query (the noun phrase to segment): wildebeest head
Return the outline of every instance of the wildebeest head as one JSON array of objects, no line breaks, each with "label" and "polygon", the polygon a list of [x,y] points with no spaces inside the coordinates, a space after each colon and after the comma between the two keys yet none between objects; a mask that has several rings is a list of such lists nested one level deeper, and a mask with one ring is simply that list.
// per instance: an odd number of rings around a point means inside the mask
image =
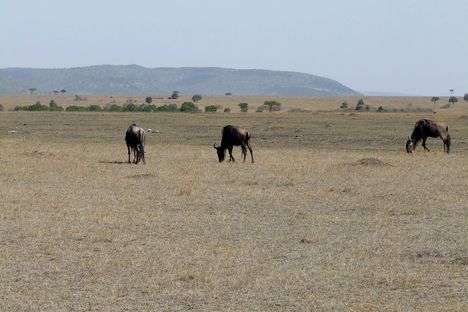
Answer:
[{"label": "wildebeest head", "polygon": [[415,148],[414,143],[411,139],[411,138],[408,137],[408,139],[406,143],[406,149],[407,153],[411,153],[413,152]]},{"label": "wildebeest head", "polygon": [[216,146],[216,143],[214,143],[213,147],[217,150],[217,154],[218,156],[219,162],[223,162],[225,158],[226,149],[221,147],[222,146]]}]

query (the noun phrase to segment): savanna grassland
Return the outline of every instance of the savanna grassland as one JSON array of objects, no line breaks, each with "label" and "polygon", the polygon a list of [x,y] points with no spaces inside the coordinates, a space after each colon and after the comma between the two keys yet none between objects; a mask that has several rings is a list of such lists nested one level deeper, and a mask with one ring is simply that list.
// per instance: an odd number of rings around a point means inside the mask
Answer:
[{"label": "savanna grassland", "polygon": [[[294,113],[120,113],[0,112],[0,311],[293,311],[468,311],[468,116],[465,103],[459,102],[452,111],[437,113],[436,119],[448,121],[452,138],[451,154],[445,155],[440,139],[428,139],[429,153],[419,149],[411,156],[404,152],[405,140],[418,118],[434,118],[428,112],[381,113],[318,112],[327,106],[315,98],[284,99],[285,107],[307,109],[312,112]],[[241,125],[251,130],[255,163],[242,163],[239,147],[234,150],[235,163],[218,163],[213,143],[219,143],[221,127],[227,124]],[[128,165],[124,138],[125,129],[133,122],[157,132],[148,133],[145,165]],[[396,99],[395,108],[413,106],[432,109],[430,99]],[[382,105],[379,98],[370,98],[366,101]],[[392,107],[392,98],[385,98],[385,106]]]}]

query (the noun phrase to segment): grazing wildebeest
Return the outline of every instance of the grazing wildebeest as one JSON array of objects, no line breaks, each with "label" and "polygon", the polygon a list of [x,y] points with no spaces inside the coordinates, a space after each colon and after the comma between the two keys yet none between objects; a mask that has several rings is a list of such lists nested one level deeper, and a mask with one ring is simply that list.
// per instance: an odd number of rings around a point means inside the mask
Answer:
[{"label": "grazing wildebeest", "polygon": [[133,153],[133,163],[137,164],[141,160],[145,163],[144,147],[146,139],[145,130],[139,127],[134,123],[130,125],[126,132],[125,139],[127,145],[128,153],[128,163],[130,163],[130,158],[131,150]]},{"label": "grazing wildebeest", "polygon": [[225,158],[226,149],[228,149],[230,157],[230,161],[235,161],[232,153],[233,146],[241,146],[244,161],[245,163],[247,152],[247,147],[249,150],[251,155],[252,163],[254,163],[254,159],[252,149],[249,144],[249,141],[251,137],[250,133],[246,130],[230,125],[226,125],[222,131],[222,135],[221,146],[216,146],[215,142],[213,146],[217,151],[219,162],[223,162]]},{"label": "grazing wildebeest", "polygon": [[411,135],[408,139],[406,145],[406,149],[407,153],[412,153],[415,149],[419,141],[422,140],[422,145],[425,150],[430,151],[426,146],[427,137],[441,138],[444,144],[444,152],[449,153],[450,147],[450,136],[448,130],[448,125],[444,122],[438,122],[426,119],[422,119],[417,121],[414,127],[413,131]]}]

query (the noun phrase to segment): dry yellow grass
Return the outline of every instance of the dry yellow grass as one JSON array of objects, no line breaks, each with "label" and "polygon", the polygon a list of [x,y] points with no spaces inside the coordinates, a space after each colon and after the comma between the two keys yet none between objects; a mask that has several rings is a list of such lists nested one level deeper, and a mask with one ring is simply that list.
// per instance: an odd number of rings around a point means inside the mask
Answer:
[{"label": "dry yellow grass", "polygon": [[[467,263],[468,122],[456,114],[439,116],[450,124],[453,141],[452,154],[444,155],[441,141],[429,140],[430,154],[418,150],[411,157],[404,152],[404,142],[416,119],[423,116],[416,114],[184,114],[0,113],[0,175],[2,204],[0,210],[0,311],[164,311],[187,310],[210,311],[304,311],[327,310],[372,311],[464,311],[468,310]],[[228,123],[245,126],[253,131],[252,141],[256,163],[218,163],[212,144],[220,139],[221,126]],[[146,165],[127,165],[123,136],[127,126],[134,121],[146,128],[159,129],[160,133],[148,134]],[[237,147],[234,157],[240,160],[240,151]]]}]

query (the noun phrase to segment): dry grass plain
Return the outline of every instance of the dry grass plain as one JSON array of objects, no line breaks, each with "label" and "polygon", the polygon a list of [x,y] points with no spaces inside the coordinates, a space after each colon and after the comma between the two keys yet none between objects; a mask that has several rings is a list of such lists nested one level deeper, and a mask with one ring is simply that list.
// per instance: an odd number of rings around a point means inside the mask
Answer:
[{"label": "dry grass plain", "polygon": [[[437,115],[450,124],[453,147],[450,155],[444,155],[442,141],[433,139],[428,140],[429,153],[418,150],[411,156],[404,152],[405,140],[417,118],[433,116],[413,113],[282,113],[266,114],[54,113],[0,112],[0,311],[320,311],[468,311],[468,217],[468,120],[464,112]],[[245,126],[251,130],[256,163],[218,163],[212,144],[219,141],[221,127],[229,123]],[[146,165],[127,165],[123,134],[132,121],[161,132],[148,134]],[[235,148],[235,157],[240,160],[240,148]]]}]

